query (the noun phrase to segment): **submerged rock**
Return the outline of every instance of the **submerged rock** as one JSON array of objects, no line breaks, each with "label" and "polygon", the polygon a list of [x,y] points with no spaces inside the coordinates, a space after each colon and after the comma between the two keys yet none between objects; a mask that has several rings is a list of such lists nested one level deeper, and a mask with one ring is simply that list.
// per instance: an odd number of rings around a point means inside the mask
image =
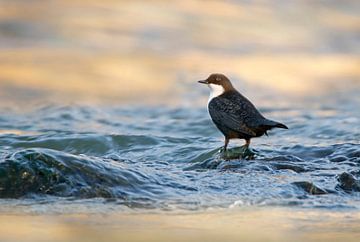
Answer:
[{"label": "submerged rock", "polygon": [[321,195],[326,194],[328,193],[324,190],[314,185],[313,183],[305,181],[300,181],[298,182],[293,182],[292,184],[300,188],[306,192],[312,195]]},{"label": "submerged rock", "polygon": [[297,173],[306,172],[307,170],[303,167],[299,165],[296,165],[288,163],[272,163],[271,166],[276,170],[291,170]]},{"label": "submerged rock", "polygon": [[337,179],[339,183],[337,186],[338,187],[346,191],[347,192],[355,191],[359,192],[360,190],[360,181],[359,181],[352,175],[348,173],[344,172],[345,173],[340,174]]},{"label": "submerged rock", "polygon": [[125,170],[119,163],[81,156],[70,155],[66,153],[48,149],[27,149],[15,153],[6,158],[0,164],[0,198],[17,198],[28,195],[35,194],[42,194],[66,197],[90,198],[93,197],[116,198],[125,198],[127,189],[136,187],[140,189],[147,177],[135,171],[129,169]]}]

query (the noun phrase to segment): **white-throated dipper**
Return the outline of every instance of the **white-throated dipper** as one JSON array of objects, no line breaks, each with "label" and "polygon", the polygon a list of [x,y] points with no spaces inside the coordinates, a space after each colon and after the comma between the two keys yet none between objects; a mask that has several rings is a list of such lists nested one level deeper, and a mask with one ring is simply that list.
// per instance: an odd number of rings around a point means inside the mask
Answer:
[{"label": "white-throated dipper", "polygon": [[245,139],[246,143],[244,147],[248,148],[250,144],[250,138],[259,137],[265,134],[267,135],[267,131],[273,128],[281,128],[288,129],[288,127],[281,123],[267,119],[262,115],[250,101],[236,90],[226,76],[222,74],[212,74],[205,80],[197,81],[203,84],[207,84],[211,90],[208,102],[208,110],[211,117],[217,128],[224,134],[225,138],[224,150],[225,152],[230,139],[238,138],[239,139]]}]

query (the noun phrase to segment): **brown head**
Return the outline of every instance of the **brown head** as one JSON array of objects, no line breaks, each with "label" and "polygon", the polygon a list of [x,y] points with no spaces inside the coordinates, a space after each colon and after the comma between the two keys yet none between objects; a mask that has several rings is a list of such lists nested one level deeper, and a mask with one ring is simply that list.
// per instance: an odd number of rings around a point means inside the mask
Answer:
[{"label": "brown head", "polygon": [[220,95],[225,92],[235,90],[230,81],[225,75],[221,74],[212,74],[205,80],[198,81],[199,83],[206,84],[209,86],[212,92],[211,94],[212,96],[216,96]]}]

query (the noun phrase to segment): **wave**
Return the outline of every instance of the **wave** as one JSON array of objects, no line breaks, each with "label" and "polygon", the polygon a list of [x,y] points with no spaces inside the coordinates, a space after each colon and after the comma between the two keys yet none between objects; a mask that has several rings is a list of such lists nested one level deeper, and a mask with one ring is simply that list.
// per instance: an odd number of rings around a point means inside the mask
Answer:
[{"label": "wave", "polygon": [[89,198],[93,197],[118,198],[127,199],[125,198],[136,191],[146,190],[148,194],[151,190],[145,185],[151,182],[151,178],[137,171],[127,167],[124,162],[102,159],[95,157],[89,157],[82,155],[73,155],[58,151],[38,148],[22,150],[7,157],[0,164],[0,197],[7,198],[16,198],[31,194],[42,194],[66,197]]}]

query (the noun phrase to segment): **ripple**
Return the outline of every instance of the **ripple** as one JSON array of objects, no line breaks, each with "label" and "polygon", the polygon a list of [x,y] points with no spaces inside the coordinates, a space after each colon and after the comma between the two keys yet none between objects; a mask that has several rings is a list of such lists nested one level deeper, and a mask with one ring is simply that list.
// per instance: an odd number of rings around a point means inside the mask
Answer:
[{"label": "ripple", "polygon": [[[52,202],[58,198],[69,199],[80,203],[84,199],[104,199],[105,203],[112,203],[126,206],[130,208],[159,208],[169,210],[178,208],[191,209],[237,206],[289,206],[329,208],[360,207],[359,177],[360,145],[347,137],[354,123],[338,123],[347,132],[330,132],[327,120],[325,128],[320,128],[318,123],[305,123],[302,111],[292,112],[291,123],[292,128],[287,132],[271,132],[269,136],[253,140],[253,148],[257,152],[254,160],[233,159],[224,161],[219,154],[219,150],[223,143],[221,135],[207,118],[206,110],[187,109],[149,108],[127,109],[116,108],[72,107],[57,107],[50,106],[25,114],[12,113],[9,118],[1,119],[1,130],[14,130],[14,132],[1,132],[0,137],[0,197]],[[337,113],[317,116],[316,112],[311,114],[312,120],[328,118],[338,119]],[[324,129],[332,139],[314,138],[317,134],[324,133]],[[267,111],[282,114],[275,108]],[[229,144],[233,147],[238,144],[235,140]],[[279,118],[284,121],[289,117]]]}]

